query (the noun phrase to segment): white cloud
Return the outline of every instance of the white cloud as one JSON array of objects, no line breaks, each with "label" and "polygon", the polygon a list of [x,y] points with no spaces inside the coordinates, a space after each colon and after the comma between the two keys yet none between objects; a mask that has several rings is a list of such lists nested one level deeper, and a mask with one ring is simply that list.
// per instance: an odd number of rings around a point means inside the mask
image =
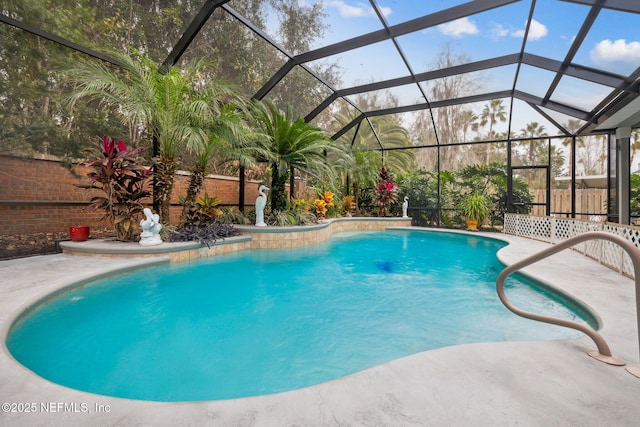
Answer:
[{"label": "white cloud", "polygon": [[[530,26],[528,36],[528,41],[534,41],[540,39],[545,36],[546,36],[548,32],[547,27],[543,24],[535,20],[532,20]],[[524,30],[512,31],[511,35],[515,37],[524,37]]]},{"label": "white cloud", "polygon": [[616,61],[637,63],[640,58],[640,42],[635,41],[627,43],[624,39],[619,39],[613,42],[607,39],[606,39],[594,45],[596,46],[590,51],[590,58],[594,63],[599,64]]},{"label": "white cloud", "polygon": [[[338,10],[341,17],[347,18],[356,17],[375,16],[375,13],[368,4],[359,2],[352,6],[341,0],[330,0],[325,3],[327,7],[332,7]],[[380,7],[381,12],[385,17],[391,14],[392,12],[391,8],[387,7]]]},{"label": "white cloud", "polygon": [[477,26],[471,21],[467,18],[462,18],[444,24],[438,25],[437,28],[442,34],[451,36],[455,37],[459,37],[465,34],[475,34],[479,32]]},{"label": "white cloud", "polygon": [[547,27],[543,24],[535,20],[532,20],[529,29],[528,40],[537,40],[542,38],[546,36],[548,32]]},{"label": "white cloud", "polygon": [[494,23],[492,23],[492,26],[490,30],[490,33],[493,38],[499,38],[507,36],[509,34],[509,30],[500,24]]},{"label": "white cloud", "polygon": [[392,12],[392,9],[389,7],[379,6],[379,8],[383,16],[385,17],[389,16]]}]

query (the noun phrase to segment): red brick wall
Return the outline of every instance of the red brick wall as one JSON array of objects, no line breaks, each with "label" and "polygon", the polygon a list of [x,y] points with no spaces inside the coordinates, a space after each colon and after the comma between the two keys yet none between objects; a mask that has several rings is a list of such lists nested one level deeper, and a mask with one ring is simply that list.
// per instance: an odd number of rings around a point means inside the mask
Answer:
[{"label": "red brick wall", "polygon": [[[100,221],[103,213],[86,208],[94,190],[80,188],[76,185],[90,183],[86,177],[87,169],[81,165],[75,165],[74,169],[81,177],[76,177],[56,159],[0,156],[0,235],[9,235],[66,231],[70,225],[86,224],[99,229],[110,228],[107,223]],[[220,198],[223,204],[238,205],[239,189],[239,179],[232,177],[208,176],[201,194],[207,193]],[[176,177],[172,203],[178,204],[180,196],[185,196],[189,177],[188,173],[179,173]],[[259,181],[245,181],[245,213],[251,209],[258,194]],[[177,223],[181,210],[181,206],[173,206],[171,212],[171,223]]]}]

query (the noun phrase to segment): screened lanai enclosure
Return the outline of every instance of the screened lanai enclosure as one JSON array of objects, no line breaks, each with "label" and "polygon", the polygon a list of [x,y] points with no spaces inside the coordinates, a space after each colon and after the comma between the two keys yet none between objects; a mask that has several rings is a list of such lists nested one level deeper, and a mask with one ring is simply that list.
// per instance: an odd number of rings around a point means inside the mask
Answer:
[{"label": "screened lanai enclosure", "polygon": [[[343,196],[359,193],[363,207],[373,199],[367,192],[380,180],[366,171],[386,169],[411,204],[411,216],[425,224],[446,225],[456,209],[456,190],[492,193],[497,211],[630,223],[640,218],[640,98],[640,2],[624,0],[189,0],[0,0],[0,157],[56,160],[63,165],[84,157],[82,151],[104,134],[142,149],[148,158],[162,155],[163,142],[143,122],[123,119],[126,108],[118,104],[118,91],[113,89],[110,99],[78,96],[78,86],[92,79],[90,72],[79,79],[78,69],[106,70],[125,75],[132,72],[123,56],[169,77],[194,70],[196,87],[218,87],[222,99],[258,100],[322,130],[339,150],[323,149],[336,181],[330,185],[289,161],[289,189],[295,196],[302,181],[316,191],[330,190]],[[205,161],[207,173],[269,183],[274,179],[261,154],[254,153],[251,161],[219,144]],[[38,202],[27,193],[37,185],[37,172],[23,179],[24,187],[2,190],[0,209],[19,210],[28,206],[45,209],[66,203],[63,199]],[[200,158],[193,146],[176,144],[177,169],[191,171]],[[245,195],[239,194],[237,203],[227,203],[245,210]]]}]

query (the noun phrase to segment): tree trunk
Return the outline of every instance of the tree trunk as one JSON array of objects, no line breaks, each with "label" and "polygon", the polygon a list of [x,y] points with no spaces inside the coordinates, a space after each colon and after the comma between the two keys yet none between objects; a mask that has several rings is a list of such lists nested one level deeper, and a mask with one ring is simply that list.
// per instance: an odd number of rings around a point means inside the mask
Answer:
[{"label": "tree trunk", "polygon": [[282,211],[286,209],[287,205],[286,187],[287,175],[289,174],[285,173],[279,176],[278,170],[278,166],[276,163],[272,163],[271,167],[272,171],[271,198],[271,211]]},{"label": "tree trunk", "polygon": [[154,198],[158,203],[160,210],[159,214],[161,219],[161,223],[166,225],[170,223],[170,215],[171,197],[173,189],[176,169],[177,169],[177,164],[171,159],[166,159],[160,158],[155,162],[154,169],[156,180],[156,185],[154,193]]},{"label": "tree trunk", "polygon": [[189,183],[180,219],[180,227],[183,227],[188,221],[190,212],[194,209],[196,198],[200,192],[205,176],[205,171],[203,167],[197,166],[192,172]]}]

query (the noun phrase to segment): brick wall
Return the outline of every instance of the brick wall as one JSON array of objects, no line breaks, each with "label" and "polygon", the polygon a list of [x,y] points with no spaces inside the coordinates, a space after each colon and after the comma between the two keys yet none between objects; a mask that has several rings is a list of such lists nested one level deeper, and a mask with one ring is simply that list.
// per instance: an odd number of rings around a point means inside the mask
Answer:
[{"label": "brick wall", "polygon": [[[103,213],[86,208],[94,190],[77,188],[77,184],[88,184],[87,169],[81,165],[72,166],[80,177],[75,177],[59,160],[51,157],[31,158],[0,156],[0,235],[16,235],[20,234],[65,232],[70,225],[85,224],[97,229],[111,228],[108,224],[100,220]],[[208,176],[201,194],[207,193],[220,198],[223,204],[238,206],[239,188],[239,181],[238,177]],[[178,172],[176,179],[172,202],[176,204],[171,211],[171,221],[174,225],[178,220],[182,207],[178,206],[180,195],[185,196],[190,174],[183,172]],[[245,213],[251,209],[258,194],[259,181],[245,181]]]}]

